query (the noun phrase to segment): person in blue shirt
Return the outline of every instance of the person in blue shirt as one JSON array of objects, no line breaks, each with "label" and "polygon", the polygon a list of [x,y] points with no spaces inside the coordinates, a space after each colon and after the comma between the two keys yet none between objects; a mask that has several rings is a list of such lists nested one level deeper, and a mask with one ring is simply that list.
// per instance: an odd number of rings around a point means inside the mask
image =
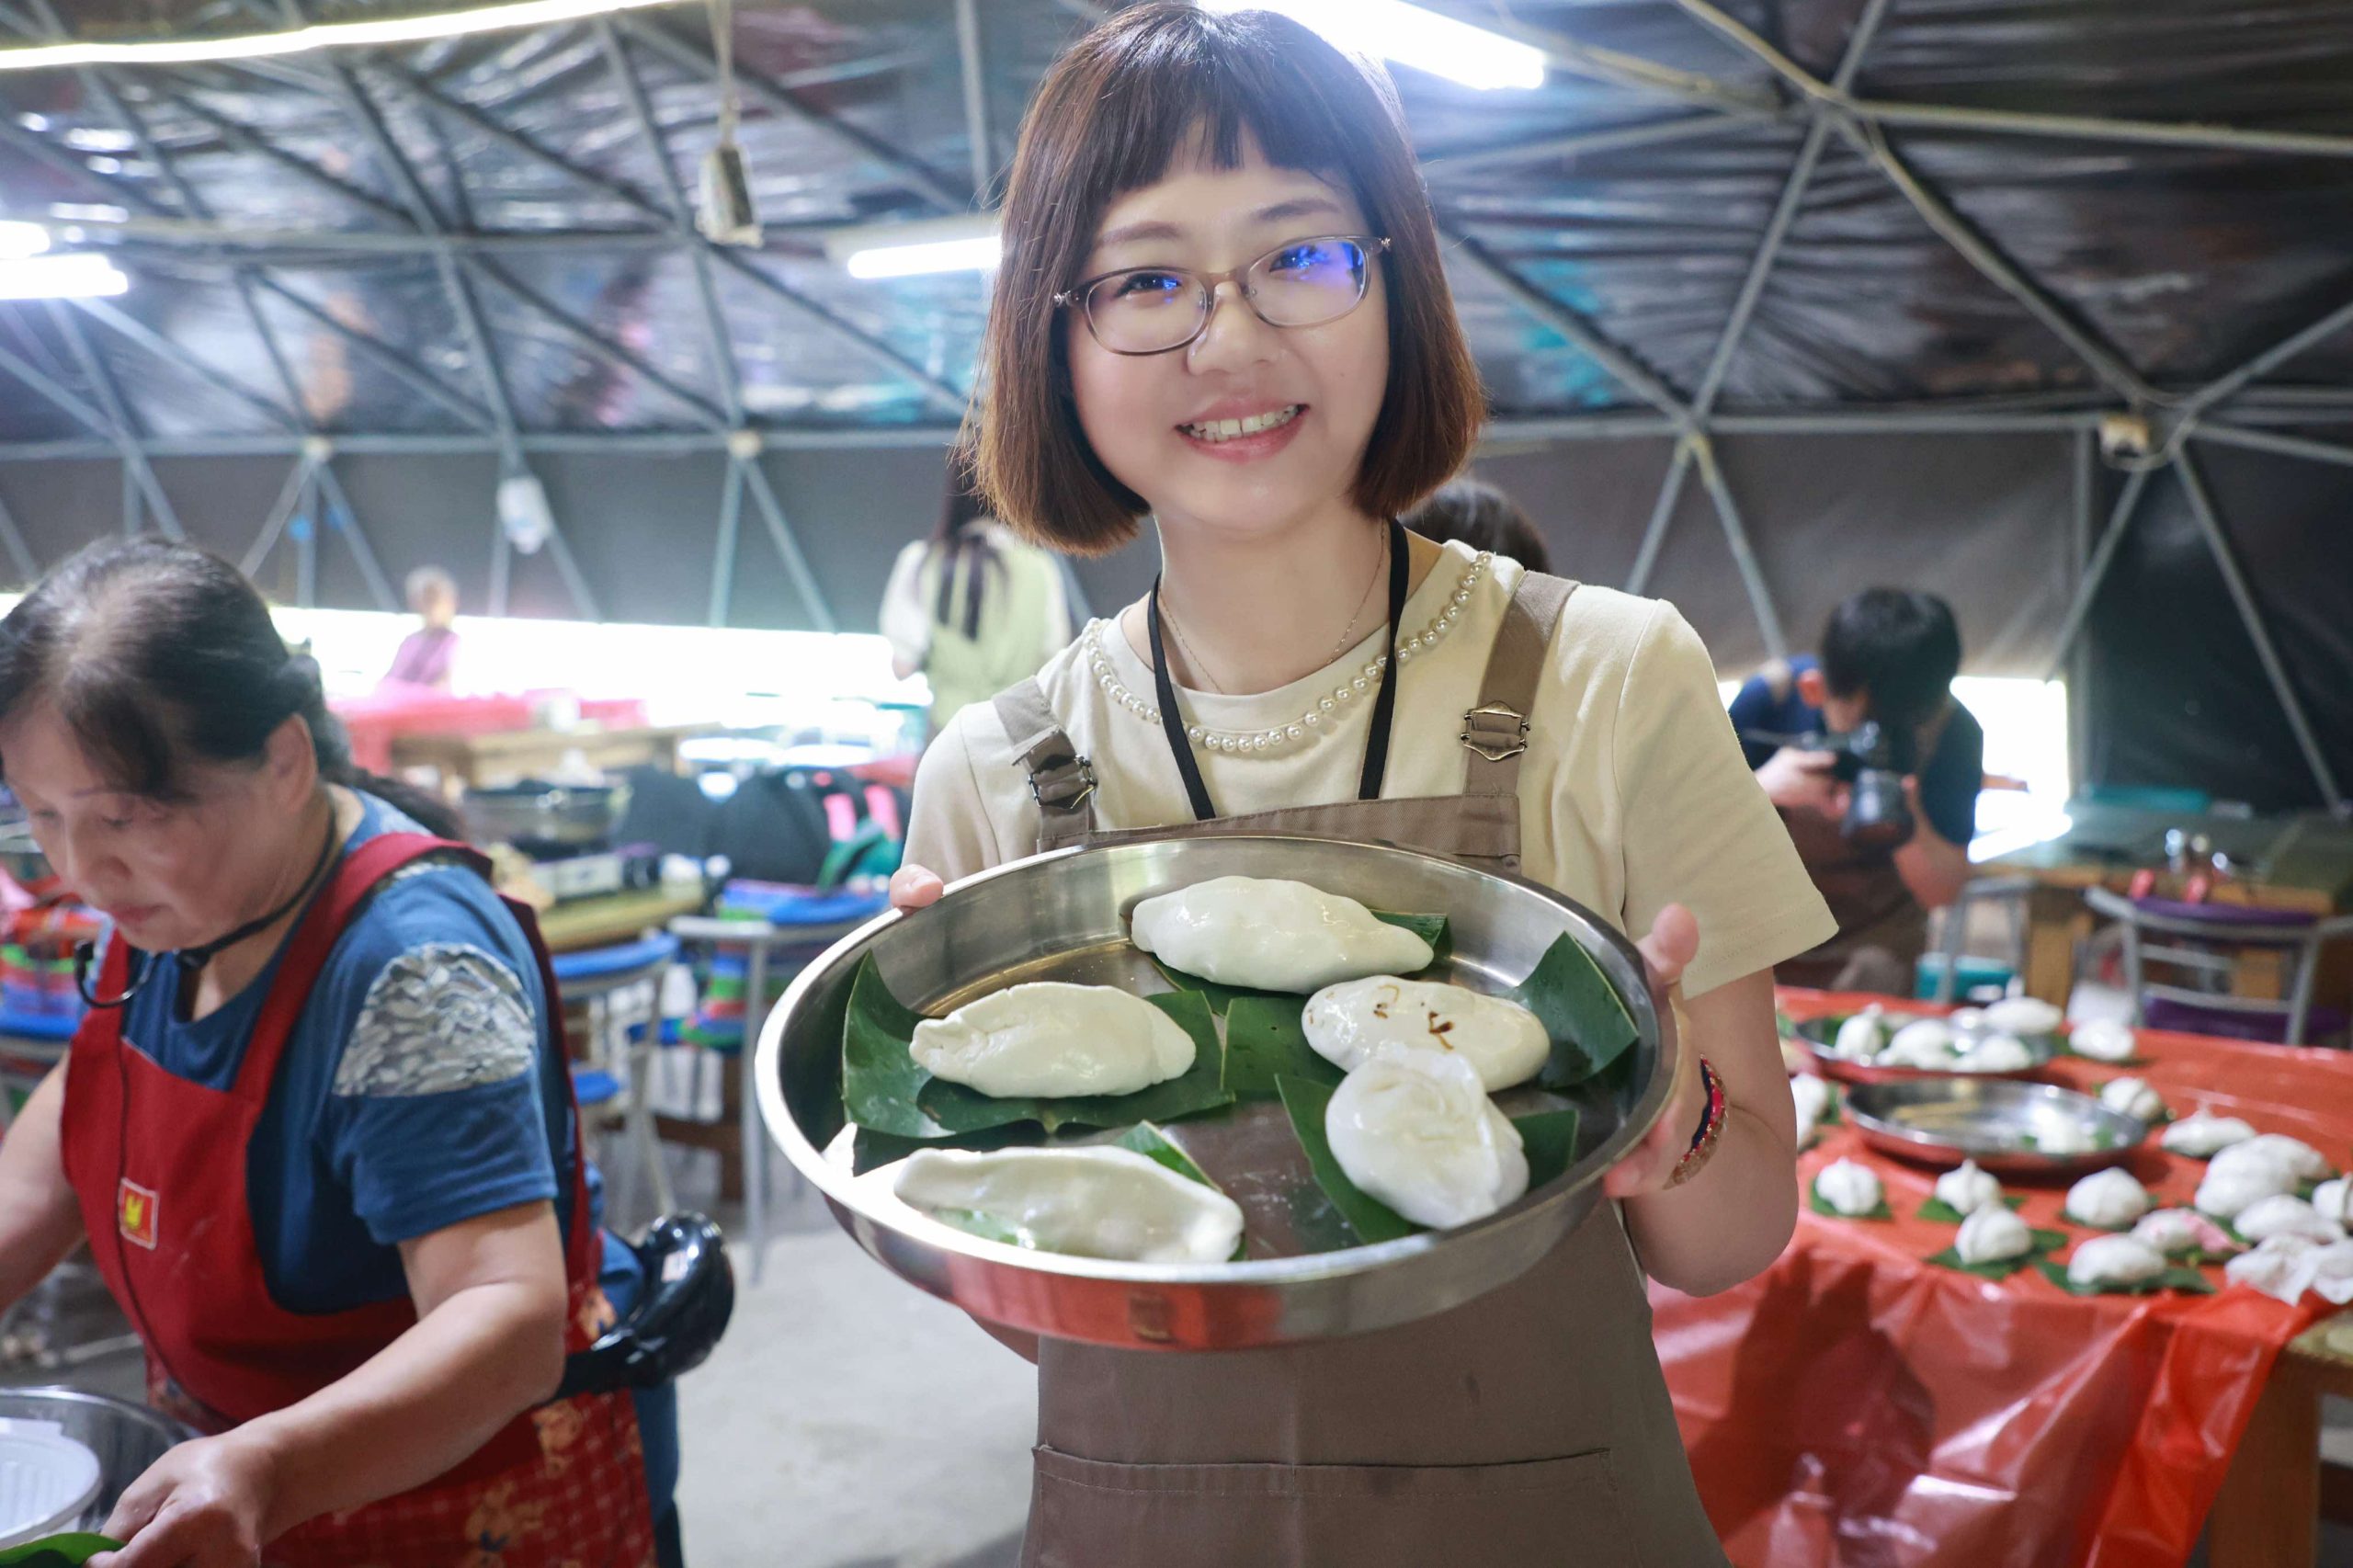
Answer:
[{"label": "person in blue shirt", "polygon": [[[1949,606],[1932,594],[1875,586],[1845,600],[1829,616],[1816,657],[1802,655],[1768,667],[1745,683],[1730,708],[1750,765],[1780,814],[1841,928],[1829,942],[1775,969],[1780,982],[1910,996],[1915,963],[1927,946],[1927,911],[1952,903],[1970,875],[1967,856],[1984,771],[1984,731],[1949,689],[1961,665],[1961,643]],[[1749,738],[1756,733],[1849,733],[1867,721],[1912,733],[1919,764],[1904,787],[1915,828],[1908,840],[1895,846],[1857,846],[1840,833],[1850,789],[1834,775],[1835,756]]]}]

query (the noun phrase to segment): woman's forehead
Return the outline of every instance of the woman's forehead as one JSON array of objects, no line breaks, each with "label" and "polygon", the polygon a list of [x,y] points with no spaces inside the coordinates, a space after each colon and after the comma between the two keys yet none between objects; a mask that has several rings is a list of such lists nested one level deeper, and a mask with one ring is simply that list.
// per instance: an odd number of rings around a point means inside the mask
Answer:
[{"label": "woman's forehead", "polygon": [[1139,240],[1204,238],[1303,221],[1323,233],[1354,229],[1363,224],[1362,211],[1347,187],[1309,171],[1269,164],[1254,142],[1245,139],[1238,163],[1221,167],[1204,139],[1196,138],[1175,158],[1157,182],[1118,196],[1107,210],[1097,230],[1096,247],[1099,250]]}]

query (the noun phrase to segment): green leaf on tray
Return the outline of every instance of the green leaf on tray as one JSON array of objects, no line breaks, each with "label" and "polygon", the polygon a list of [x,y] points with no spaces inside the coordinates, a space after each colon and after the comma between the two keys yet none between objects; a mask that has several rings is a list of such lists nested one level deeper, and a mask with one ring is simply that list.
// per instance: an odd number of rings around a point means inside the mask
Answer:
[{"label": "green leaf on tray", "polygon": [[2029,1252],[2013,1258],[1975,1264],[1962,1263],[1955,1247],[1949,1246],[1926,1259],[1930,1264],[1995,1281],[2004,1280],[2043,1256],[2064,1247],[2069,1240],[2063,1233],[2038,1229],[2031,1232],[2035,1244]]},{"label": "green leaf on tray", "polygon": [[1206,1003],[1197,993],[1178,992],[1146,997],[1191,1035],[1196,1046],[1195,1064],[1181,1076],[1129,1095],[1060,1098],[998,1098],[932,1076],[908,1051],[915,1027],[922,1018],[891,994],[870,956],[862,964],[853,983],[844,1036],[843,1092],[847,1119],[865,1130],[899,1138],[932,1141],[1021,1122],[1035,1122],[1050,1131],[1067,1124],[1110,1127],[1141,1120],[1168,1121],[1232,1103],[1234,1096],[1222,1087],[1223,1054]]},{"label": "green leaf on tray", "polygon": [[123,1543],[96,1533],[58,1534],[0,1551],[0,1568],[74,1568],[99,1552],[123,1550]]},{"label": "green leaf on tray", "polygon": [[1525,981],[1507,994],[1534,1012],[1553,1041],[1552,1056],[1537,1079],[1541,1085],[1558,1090],[1582,1084],[1616,1061],[1636,1038],[1636,1028],[1621,999],[1587,953],[1571,937],[1557,937]]},{"label": "green leaf on tray", "polygon": [[[1364,1192],[1347,1177],[1331,1148],[1324,1126],[1333,1089],[1322,1083],[1286,1076],[1279,1079],[1279,1091],[1317,1183],[1363,1245],[1387,1241],[1425,1230]],[[1579,1113],[1574,1108],[1561,1108],[1511,1119],[1521,1135],[1529,1167],[1530,1191],[1565,1174],[1574,1157]]]},{"label": "green leaf on tray", "polygon": [[942,1222],[986,1240],[1009,1245],[1024,1247],[1029,1245],[1016,1230],[1006,1225],[996,1216],[982,1211],[959,1209],[928,1210],[930,1216]]},{"label": "green leaf on tray", "polygon": [[[1966,1218],[1939,1197],[1932,1196],[1916,1210],[1916,1217],[1921,1220],[1934,1222],[1958,1225]],[[2003,1199],[2006,1206],[2014,1210],[2019,1209],[2025,1200],[2021,1195],[2006,1195]]]},{"label": "green leaf on tray", "polygon": [[2128,1284],[2082,1286],[2070,1281],[2064,1263],[2046,1258],[2037,1263],[2038,1270],[2055,1286],[2073,1296],[2085,1297],[2105,1294],[2145,1295],[2167,1289],[2193,1294],[2212,1294],[2216,1287],[2197,1269],[2177,1266],[2150,1279]]},{"label": "green leaf on tray", "polygon": [[1814,1185],[1809,1182],[1807,1194],[1809,1206],[1814,1213],[1829,1218],[1854,1221],[1889,1221],[1895,1218],[1883,1196],[1875,1209],[1859,1215],[1849,1215],[1831,1206],[1822,1198]]},{"label": "green leaf on tray", "polygon": [[1302,1026],[1304,1000],[1295,995],[1245,994],[1235,997],[1226,1013],[1226,1051],[1225,1088],[1241,1100],[1279,1098],[1278,1079],[1287,1076],[1317,1082],[1335,1088],[1345,1075],[1340,1068],[1314,1051],[1308,1042]]},{"label": "green leaf on tray", "polygon": [[[1179,990],[1198,993],[1208,1000],[1211,1013],[1224,1017],[1234,1001],[1247,997],[1275,1003],[1290,1002],[1303,1009],[1304,994],[1227,985],[1176,970],[1154,956],[1153,962],[1161,974]],[[1372,911],[1376,919],[1415,932],[1433,947],[1433,965],[1444,963],[1450,956],[1450,927],[1445,915],[1398,914]]]}]

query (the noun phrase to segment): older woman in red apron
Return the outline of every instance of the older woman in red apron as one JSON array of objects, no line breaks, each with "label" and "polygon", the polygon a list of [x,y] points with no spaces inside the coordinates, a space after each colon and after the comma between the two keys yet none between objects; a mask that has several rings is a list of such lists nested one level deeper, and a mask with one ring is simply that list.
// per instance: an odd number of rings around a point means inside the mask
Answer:
[{"label": "older woman in red apron", "polygon": [[959,716],[923,759],[898,902],[921,905],[951,879],[1044,849],[1137,836],[1277,831],[1404,843],[1542,881],[1637,933],[1658,985],[1681,984],[1688,1064],[1657,1131],[1607,1177],[1608,1203],[1524,1276],[1480,1299],[1412,1325],[1271,1351],[1147,1355],[1052,1341],[1018,1346],[1040,1365],[1040,1438],[1025,1562],[1037,1568],[1540,1562],[1699,1564],[1723,1561],[1697,1498],[1650,1338],[1643,1276],[1696,1292],[1729,1287],[1777,1256],[1795,1223],[1792,1112],[1774,1035],[1770,965],[1828,936],[1832,924],[1733,737],[1704,647],[1669,606],[1522,571],[1514,562],[1415,540],[1392,520],[1461,465],[1483,404],[1447,289],[1427,199],[1387,79],[1285,19],[1167,4],[1124,10],[1056,63],[1033,103],[1013,170],[972,456],[999,516],[1061,549],[1105,551],[1155,522],[1163,573],[1144,599],[1088,628],[1033,681]]},{"label": "older woman in red apron", "polygon": [[626,1392],[551,1401],[566,1363],[611,1321],[597,1280],[602,1252],[543,949],[528,910],[499,907],[480,857],[427,832],[351,771],[310,662],[290,656],[258,597],[228,564],[187,546],[134,540],[94,547],[47,578],[0,626],[0,767],[60,876],[115,923],[102,959],[81,975],[92,1009],[70,1052],[0,1143],[0,1299],[17,1299],[81,1239],[146,1346],[153,1401],[210,1435],[171,1452],[122,1496],[108,1531],[129,1540],[115,1567],[552,1568],[570,1563],[649,1568],[656,1555],[638,1423]]}]

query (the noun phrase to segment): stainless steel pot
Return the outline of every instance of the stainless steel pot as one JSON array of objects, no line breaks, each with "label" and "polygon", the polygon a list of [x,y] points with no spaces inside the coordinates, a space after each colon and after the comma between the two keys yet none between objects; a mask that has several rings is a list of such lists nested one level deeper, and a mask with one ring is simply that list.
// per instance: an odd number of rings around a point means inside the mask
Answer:
[{"label": "stainless steel pot", "polygon": [[627,808],[630,794],[626,786],[562,786],[538,782],[468,790],[463,802],[467,821],[477,840],[487,843],[534,843],[572,846],[599,846],[608,841]]},{"label": "stainless steel pot", "polygon": [[[1473,1298],[1525,1271],[1600,1200],[1599,1179],[1654,1123],[1670,1090],[1677,1047],[1669,1017],[1649,992],[1637,949],[1595,915],[1535,884],[1397,847],[1306,838],[1240,836],[1175,840],[1065,851],[1008,865],[960,883],[934,908],[878,918],[835,945],[803,971],[766,1022],[755,1063],[759,1102],[769,1130],[859,1244],[902,1277],[983,1319],[1016,1329],[1124,1347],[1243,1348],[1359,1332],[1407,1322]],[[1624,1063],[1565,1096],[1515,1089],[1531,1104],[1574,1104],[1582,1113],[1575,1161],[1565,1174],[1488,1220],[1370,1246],[1208,1266],[1137,1265],[1030,1251],[985,1241],[914,1215],[873,1180],[854,1176],[841,1098],[842,1033],[852,977],[870,953],[895,996],[934,1016],[1003,985],[1048,979],[1120,984],[1144,994],[1168,986],[1128,939],[1124,917],[1141,898],[1226,874],[1295,879],[1384,910],[1447,914],[1452,924],[1451,979],[1497,992],[1523,980],[1558,936],[1582,945],[1624,999],[1640,1034]],[[1241,1206],[1258,1243],[1297,1233],[1292,1221],[1322,1201],[1280,1106],[1256,1102],[1171,1128],[1181,1145]]]},{"label": "stainless steel pot", "polygon": [[104,1525],[123,1492],[170,1449],[198,1434],[158,1412],[103,1395],[63,1387],[0,1389],[0,1417],[51,1422],[92,1450],[100,1463],[99,1493],[75,1520],[58,1523],[52,1529],[97,1530]]}]

